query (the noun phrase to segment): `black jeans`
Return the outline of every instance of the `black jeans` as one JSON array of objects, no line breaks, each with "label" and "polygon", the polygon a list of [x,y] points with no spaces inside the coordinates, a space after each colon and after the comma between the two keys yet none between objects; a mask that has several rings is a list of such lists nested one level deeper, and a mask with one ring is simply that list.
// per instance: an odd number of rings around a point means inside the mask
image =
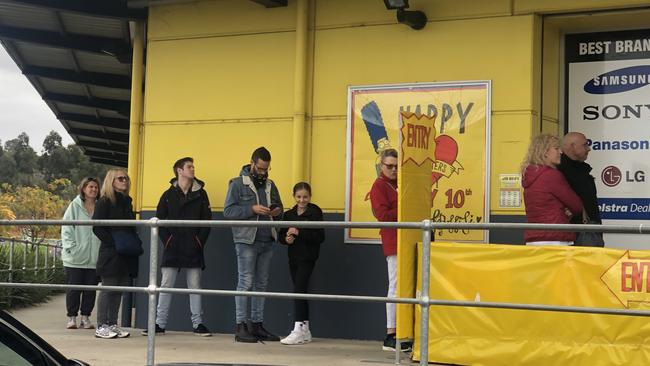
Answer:
[{"label": "black jeans", "polygon": [[[80,290],[66,289],[66,300],[67,316],[72,317],[77,317],[80,309],[81,311],[81,315],[90,316],[95,304],[96,291],[92,290]],[[98,279],[95,269],[65,267],[66,284],[75,285],[97,285]]]},{"label": "black jeans", "polygon": [[[294,293],[308,293],[309,280],[313,271],[315,265],[315,261],[307,261],[303,260],[297,261],[289,260],[290,271],[292,280],[294,285]],[[307,300],[299,299],[294,300],[295,320],[296,322],[309,320],[309,309]]]},{"label": "black jeans", "polygon": [[[121,302],[122,292],[120,291],[100,291],[98,299],[97,322],[98,326],[107,325],[117,325],[118,314]],[[119,277],[102,277],[102,286],[129,286],[131,283],[130,276],[127,274]]]}]

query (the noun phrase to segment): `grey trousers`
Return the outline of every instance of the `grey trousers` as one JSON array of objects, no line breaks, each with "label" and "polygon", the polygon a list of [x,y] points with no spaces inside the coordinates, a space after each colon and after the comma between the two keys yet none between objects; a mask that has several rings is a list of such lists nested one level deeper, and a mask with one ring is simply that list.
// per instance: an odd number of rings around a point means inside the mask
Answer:
[{"label": "grey trousers", "polygon": [[[100,291],[98,296],[97,305],[97,320],[98,326],[105,325],[117,325],[118,314],[121,301],[122,293],[121,291]],[[102,277],[102,286],[126,286],[130,284],[130,278],[127,273],[126,275],[117,277]]]}]

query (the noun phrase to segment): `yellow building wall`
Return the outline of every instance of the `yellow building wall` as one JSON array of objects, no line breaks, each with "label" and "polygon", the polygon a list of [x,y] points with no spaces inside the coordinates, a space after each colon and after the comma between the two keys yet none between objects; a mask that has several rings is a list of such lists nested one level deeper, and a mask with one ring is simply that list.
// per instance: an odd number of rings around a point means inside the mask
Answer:
[{"label": "yellow building wall", "polygon": [[[395,11],[387,11],[380,0],[312,0],[307,119],[308,131],[307,174],[314,190],[314,201],[328,212],[342,212],[344,208],[347,100],[347,86],[361,85],[468,80],[492,80],[491,206],[493,214],[521,214],[522,210],[498,211],[498,174],[517,172],[531,135],[558,125],[557,106],[546,102],[546,97],[557,100],[558,90],[547,90],[545,62],[554,55],[543,52],[544,21],[538,12],[576,11],[594,6],[591,1],[575,1],[568,5],[561,1],[523,0],[478,1],[470,0],[410,1],[412,9],[423,10],[431,20],[423,30],[416,31],[395,22]],[[291,172],[292,158],[291,153],[295,48],[296,1],[291,0],[288,7],[267,9],[251,1],[225,0],[192,2],[151,7],[148,24],[146,81],[144,115],[142,184],[139,189],[143,210],[154,209],[172,174],[171,164],[182,156],[194,156],[198,177],[205,181],[214,211],[221,211],[229,179],[237,175],[256,147],[264,145],[272,152],[271,178],[277,183],[286,206],[291,206]],[[607,9],[625,4],[638,5],[641,1],[599,1],[598,6]]]}]

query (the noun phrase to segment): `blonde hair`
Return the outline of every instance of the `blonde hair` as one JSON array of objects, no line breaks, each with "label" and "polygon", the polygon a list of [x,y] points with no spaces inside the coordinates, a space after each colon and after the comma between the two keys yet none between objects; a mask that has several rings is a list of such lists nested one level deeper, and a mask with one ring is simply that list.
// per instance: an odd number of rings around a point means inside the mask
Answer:
[{"label": "blonde hair", "polygon": [[[113,183],[119,173],[123,173],[124,175],[128,177],[126,170],[117,168],[119,169],[111,169],[107,172],[102,185],[100,193],[102,197],[107,197],[115,205],[116,199],[115,190],[113,186]],[[127,187],[124,193],[127,197],[130,189],[130,179],[127,183]]]},{"label": "blonde hair", "polygon": [[560,147],[560,140],[557,136],[549,134],[541,134],[534,137],[531,142],[526,155],[522,163],[521,168],[522,176],[525,172],[526,168],[530,165],[549,165],[544,162],[544,157],[549,148],[556,146]]}]

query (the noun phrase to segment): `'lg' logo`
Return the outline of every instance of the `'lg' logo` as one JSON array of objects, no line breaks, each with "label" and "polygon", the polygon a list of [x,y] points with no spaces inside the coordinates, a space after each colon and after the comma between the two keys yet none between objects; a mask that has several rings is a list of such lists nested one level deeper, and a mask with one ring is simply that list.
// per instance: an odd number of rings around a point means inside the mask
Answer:
[{"label": "'lg' logo", "polygon": [[612,187],[618,185],[622,179],[622,175],[621,170],[614,166],[608,166],[603,170],[601,174],[601,178],[603,182],[606,186]]},{"label": "'lg' logo", "polygon": [[[604,184],[610,187],[616,186],[622,181],[623,175],[621,171],[617,167],[613,166],[608,166],[603,170],[601,174],[601,178]],[[645,172],[640,170],[633,173],[629,171],[625,171],[625,181],[631,183],[645,182]]]}]

